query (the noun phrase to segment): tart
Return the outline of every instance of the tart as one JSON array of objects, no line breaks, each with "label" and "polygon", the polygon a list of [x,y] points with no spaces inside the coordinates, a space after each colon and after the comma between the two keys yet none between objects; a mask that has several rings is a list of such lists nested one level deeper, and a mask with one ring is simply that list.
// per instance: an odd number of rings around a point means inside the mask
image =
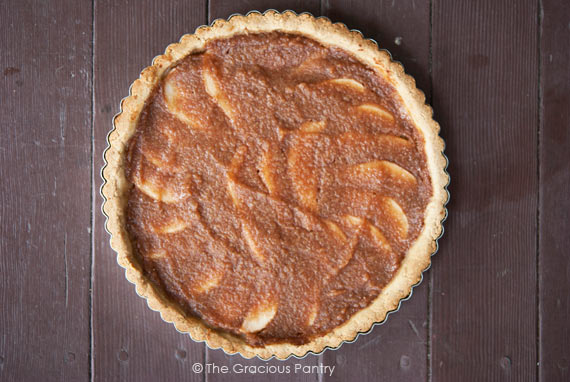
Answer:
[{"label": "tart", "polygon": [[266,12],[218,20],[173,44],[132,84],[130,96],[123,100],[121,113],[115,118],[105,158],[103,197],[111,243],[128,278],[153,310],[160,311],[162,318],[197,340],[245,357],[280,358],[337,347],[385,319],[420,280],[436,247],[446,210],[448,176],[439,127],[413,79],[371,41],[339,24],[305,14]]}]

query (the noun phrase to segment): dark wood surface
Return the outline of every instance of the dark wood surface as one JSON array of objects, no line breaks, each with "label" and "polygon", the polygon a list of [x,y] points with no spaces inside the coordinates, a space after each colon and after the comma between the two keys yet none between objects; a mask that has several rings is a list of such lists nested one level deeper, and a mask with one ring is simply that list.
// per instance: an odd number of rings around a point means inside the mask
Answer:
[{"label": "dark wood surface", "polygon": [[451,381],[508,379],[518,381],[536,381],[537,301],[536,263],[537,255],[537,200],[538,178],[537,155],[538,117],[538,10],[536,1],[507,1],[461,2],[446,0],[434,2],[433,11],[432,74],[433,92],[432,103],[443,129],[442,134],[447,143],[447,153],[451,159],[449,169],[452,178],[450,214],[440,252],[434,259],[431,276],[431,371],[433,379]]},{"label": "dark wood surface", "polygon": [[85,380],[89,378],[90,346],[90,280],[92,215],[91,184],[91,161],[92,17],[90,4],[69,3],[62,0],[48,3],[40,1],[34,3],[21,1],[1,2],[0,10],[0,212],[0,381]]},{"label": "dark wood surface", "polygon": [[538,265],[538,316],[540,324],[538,336],[538,350],[540,366],[538,370],[540,379],[544,381],[570,380],[570,203],[570,28],[570,2],[544,0],[541,14],[539,72],[540,70],[539,151],[539,176]]},{"label": "dark wood surface", "polygon": [[[0,381],[427,381],[570,381],[570,23],[570,3],[566,0],[517,1],[497,0],[468,1],[438,0],[265,1],[261,0],[9,1],[0,2],[0,241]],[[139,72],[171,42],[216,18],[268,8],[310,11],[360,30],[392,53],[417,80],[441,125],[450,164],[452,198],[440,248],[423,282],[395,315],[353,343],[321,355],[285,361],[246,360],[211,349],[179,333],[146,306],[117,264],[105,230],[99,193],[102,156],[112,118]],[[335,366],[334,373],[245,374],[192,371],[195,363],[222,366]]]}]

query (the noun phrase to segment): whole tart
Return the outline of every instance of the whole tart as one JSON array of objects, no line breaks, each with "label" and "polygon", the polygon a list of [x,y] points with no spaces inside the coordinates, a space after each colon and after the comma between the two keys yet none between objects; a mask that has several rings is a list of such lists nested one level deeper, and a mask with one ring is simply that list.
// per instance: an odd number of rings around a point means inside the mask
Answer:
[{"label": "whole tart", "polygon": [[115,118],[105,158],[103,197],[111,243],[128,278],[153,310],[160,311],[162,318],[197,340],[245,357],[285,358],[336,347],[383,320],[421,279],[443,229],[448,178],[439,127],[413,79],[383,51],[359,33],[323,18],[270,11],[219,20],[172,45],[132,84],[130,96],[123,100],[121,113]]}]

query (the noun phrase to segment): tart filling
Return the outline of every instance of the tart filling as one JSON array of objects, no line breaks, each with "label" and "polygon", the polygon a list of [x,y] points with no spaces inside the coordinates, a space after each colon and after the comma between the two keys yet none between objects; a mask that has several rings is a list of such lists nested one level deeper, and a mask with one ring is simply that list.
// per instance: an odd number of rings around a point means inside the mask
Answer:
[{"label": "tart filling", "polygon": [[[444,195],[443,157],[433,160],[433,145],[442,150],[436,129],[418,127],[418,115],[388,68],[367,64],[353,52],[314,38],[309,34],[272,26],[255,31],[212,35],[200,47],[155,63],[158,68],[137,104],[138,109],[125,127],[117,167],[122,173],[113,185],[120,191],[120,233],[135,282],[144,288],[143,296],[153,295],[159,310],[175,317],[179,327],[198,326],[206,336],[229,350],[228,342],[244,354],[279,355],[318,350],[338,340],[338,333],[355,321],[360,330],[386,314],[407,292],[389,290],[402,277],[408,293],[427,265],[442,224]],[[251,25],[253,20],[324,22],[304,15],[266,13],[238,19]],[[375,310],[365,323],[361,322],[364,311]]]}]

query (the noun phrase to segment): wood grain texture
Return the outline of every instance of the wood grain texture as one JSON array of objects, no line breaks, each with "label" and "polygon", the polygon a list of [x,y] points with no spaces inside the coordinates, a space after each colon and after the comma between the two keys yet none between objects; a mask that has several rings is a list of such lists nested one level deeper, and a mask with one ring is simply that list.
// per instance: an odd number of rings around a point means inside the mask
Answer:
[{"label": "wood grain texture", "polygon": [[[413,296],[409,301],[403,302],[400,311],[390,316],[386,323],[373,329],[371,333],[358,339],[355,343],[345,344],[338,350],[325,352],[322,357],[324,365],[335,365],[336,369],[331,378],[323,375],[323,380],[330,381],[363,380],[368,381],[379,379],[388,381],[401,380],[417,381],[427,379],[427,298],[429,274],[425,274],[423,283],[414,289]],[[391,52],[395,60],[402,62],[408,73],[415,77],[419,87],[429,95],[429,2],[403,1],[335,1],[323,0],[323,14],[335,22],[344,22],[348,27],[360,30],[366,38],[374,38],[381,48],[386,48]]]},{"label": "wood grain texture", "polygon": [[[90,96],[91,92],[91,3],[56,1],[2,1],[0,8],[0,174],[0,381],[32,381],[87,380],[89,373],[90,186],[91,138]],[[65,19],[58,17],[64,12],[69,16]]]},{"label": "wood grain texture", "polygon": [[194,374],[191,369],[193,363],[204,361],[204,344],[192,342],[189,336],[178,333],[173,325],[162,321],[159,314],[150,310],[143,299],[136,295],[134,286],[129,283],[124,276],[124,270],[117,265],[115,254],[109,246],[109,235],[103,230],[104,219],[100,212],[101,198],[97,190],[101,183],[99,173],[103,164],[102,154],[107,144],[105,138],[111,128],[113,115],[118,112],[121,99],[128,95],[129,86],[136,79],[143,68],[151,64],[153,57],[163,53],[167,45],[178,40],[184,33],[192,33],[196,27],[206,22],[206,2],[197,0],[189,4],[185,1],[148,1],[122,2],[97,0],[95,4],[95,51],[94,100],[95,136],[94,178],[97,185],[94,191],[95,229],[94,233],[95,263],[95,275],[93,297],[94,377],[96,381],[180,381],[184,380],[201,381],[204,377],[200,373]]},{"label": "wood grain texture", "polygon": [[432,268],[432,325],[431,342],[432,380],[437,381],[481,381],[502,380],[535,381],[537,368],[536,339],[537,324],[536,305],[537,153],[538,91],[537,28],[537,1],[514,2],[493,0],[474,2],[459,2],[451,0],[433,0],[433,103],[447,146],[447,154],[450,159],[451,199],[445,237]]},{"label": "wood grain texture", "polygon": [[567,251],[570,246],[570,204],[570,2],[544,0],[540,43],[542,111],[540,135],[539,161],[540,165],[539,238],[540,303],[539,308],[540,330],[540,364],[539,375],[541,381],[570,381],[570,258]]},{"label": "wood grain texture", "polygon": [[292,10],[298,13],[305,12],[309,12],[317,16],[320,12],[320,0],[239,0],[209,0],[209,18],[210,22],[218,18],[226,19],[229,16],[236,13],[242,14],[246,14],[250,11],[256,10],[262,12],[268,9],[274,9],[281,12],[287,10]]}]

